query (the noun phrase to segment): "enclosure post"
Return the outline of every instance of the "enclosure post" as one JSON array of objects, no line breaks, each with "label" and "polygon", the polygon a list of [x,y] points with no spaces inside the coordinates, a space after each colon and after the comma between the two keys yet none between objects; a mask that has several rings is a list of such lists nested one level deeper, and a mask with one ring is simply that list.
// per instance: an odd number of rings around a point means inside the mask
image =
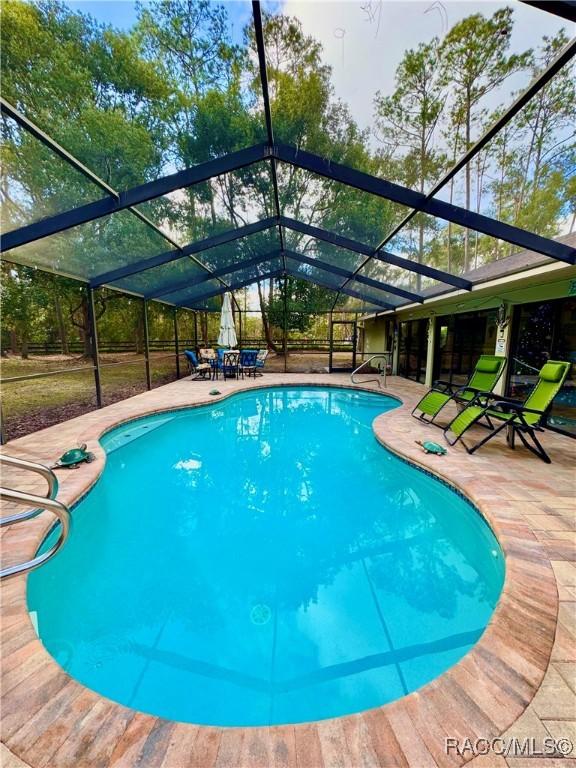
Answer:
[{"label": "enclosure post", "polygon": [[288,277],[285,275],[284,282],[283,309],[283,342],[284,364],[284,373],[288,372],[287,371],[287,324],[287,287]]},{"label": "enclosure post", "polygon": [[329,373],[333,373],[333,314],[331,310],[328,318],[329,326],[329,364],[328,369]]},{"label": "enclosure post", "polygon": [[193,314],[194,318],[194,348],[196,352],[198,348],[198,337],[197,318],[197,314],[194,310]]},{"label": "enclosure post", "polygon": [[180,371],[179,348],[178,320],[177,313],[177,307],[174,307],[174,338],[175,344],[176,366],[176,378],[179,379],[180,377]]},{"label": "enclosure post", "polygon": [[0,445],[4,445],[6,443],[6,439],[4,427],[4,422],[3,411],[1,403],[0,404]]},{"label": "enclosure post", "polygon": [[88,311],[89,329],[94,370],[94,375],[97,405],[98,409],[102,407],[102,395],[98,340],[97,323],[94,300],[94,288],[87,288],[88,294]]},{"label": "enclosure post", "polygon": [[151,391],[151,374],[150,370],[149,347],[149,334],[148,325],[147,302],[145,298],[143,302],[144,336],[144,345],[146,377],[147,389]]}]

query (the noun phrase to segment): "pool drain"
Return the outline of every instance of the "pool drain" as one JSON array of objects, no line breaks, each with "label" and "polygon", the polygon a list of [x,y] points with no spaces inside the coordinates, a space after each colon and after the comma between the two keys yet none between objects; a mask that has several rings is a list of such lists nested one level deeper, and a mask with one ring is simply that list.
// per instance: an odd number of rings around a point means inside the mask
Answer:
[{"label": "pool drain", "polygon": [[251,609],[250,616],[252,623],[256,625],[263,625],[267,624],[270,620],[272,613],[270,607],[264,604],[257,604]]}]

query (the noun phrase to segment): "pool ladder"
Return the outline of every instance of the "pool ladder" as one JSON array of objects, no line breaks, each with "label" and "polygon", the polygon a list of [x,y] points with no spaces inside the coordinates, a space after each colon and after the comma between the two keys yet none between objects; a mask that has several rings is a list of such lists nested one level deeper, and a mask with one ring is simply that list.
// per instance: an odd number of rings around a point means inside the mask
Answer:
[{"label": "pool ladder", "polygon": [[0,575],[2,579],[20,574],[34,569],[46,562],[55,555],[66,541],[70,528],[71,517],[68,507],[55,499],[58,489],[58,481],[53,471],[44,465],[4,454],[0,454],[0,463],[41,475],[47,481],[48,491],[45,497],[8,488],[0,487],[0,499],[32,508],[22,512],[16,513],[0,518],[0,526],[6,526],[36,517],[43,511],[49,511],[54,513],[58,519],[60,526],[60,534],[57,541],[48,550],[25,562],[10,566],[0,570]]},{"label": "pool ladder", "polygon": [[[368,359],[364,361],[351,373],[350,378],[351,382],[357,384],[365,384],[371,382],[376,382],[381,389],[386,387],[386,372],[388,363],[388,359],[392,353],[390,352],[372,354]],[[383,367],[378,364],[378,378],[376,378],[358,381],[353,377],[357,374],[375,358],[384,358],[385,360]]]}]

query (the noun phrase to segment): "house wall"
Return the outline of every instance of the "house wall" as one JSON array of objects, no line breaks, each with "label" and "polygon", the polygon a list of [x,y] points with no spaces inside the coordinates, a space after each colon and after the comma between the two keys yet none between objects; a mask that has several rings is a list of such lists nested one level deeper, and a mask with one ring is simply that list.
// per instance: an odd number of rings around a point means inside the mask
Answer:
[{"label": "house wall", "polygon": [[[446,315],[498,308],[503,302],[509,319],[515,305],[565,297],[574,295],[576,276],[576,267],[555,264],[518,275],[514,275],[477,286],[473,291],[454,291],[446,296],[427,300],[423,305],[411,305],[396,312],[394,316],[397,323],[407,320],[425,318],[435,318]],[[386,348],[386,326],[391,317],[391,312],[363,319],[365,334],[364,351],[381,351]],[[507,354],[510,341],[510,323],[496,335],[494,354]],[[434,356],[434,334],[430,332],[428,346],[429,362]],[[430,364],[427,370],[431,370]]]}]

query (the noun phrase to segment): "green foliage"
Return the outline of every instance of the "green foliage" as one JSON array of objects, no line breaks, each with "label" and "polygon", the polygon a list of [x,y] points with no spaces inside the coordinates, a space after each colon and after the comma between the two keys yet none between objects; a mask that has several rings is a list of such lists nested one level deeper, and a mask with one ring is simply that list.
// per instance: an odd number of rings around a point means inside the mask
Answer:
[{"label": "green foliage", "polygon": [[[232,34],[228,7],[204,0],[153,0],[138,6],[138,20],[132,29],[123,32],[54,0],[7,0],[2,4],[1,49],[3,95],[106,182],[120,190],[266,140],[259,70],[252,25],[248,23],[241,43]],[[306,33],[299,20],[276,12],[263,16],[275,139],[425,192],[503,109],[497,104],[501,87],[518,71],[536,77],[568,41],[565,32],[543,40],[539,50],[510,53],[514,13],[506,7],[491,14],[473,13],[454,25],[442,39],[433,38],[406,52],[398,65],[392,94],[375,93],[373,132],[361,131],[348,107],[334,96],[331,68],[325,63],[321,43]],[[573,66],[566,66],[450,184],[446,191],[451,201],[551,237],[557,235],[562,220],[576,221],[575,164],[576,89]],[[9,230],[99,198],[106,193],[8,118],[3,117],[2,227]],[[183,245],[276,213],[268,161],[204,182],[139,207]],[[39,241],[13,254],[15,260],[86,279],[168,250],[167,241],[127,210]],[[277,164],[281,213],[374,246],[406,215],[403,207],[287,165]],[[86,304],[81,289],[61,288],[23,267],[8,267],[3,297],[5,326],[22,338],[35,336],[37,319],[53,324],[55,337],[86,336]],[[403,255],[456,273],[510,254],[510,246],[419,214],[389,246]],[[328,289],[292,278],[288,280],[288,329],[304,333],[313,323],[312,311],[331,307],[336,294]],[[278,232],[274,230],[200,254],[205,263],[214,269],[279,248]],[[140,339],[139,299],[118,300],[108,293],[99,306],[104,333],[112,339],[130,332]],[[364,258],[293,231],[284,231],[285,246],[354,272]],[[158,281],[175,281],[199,274],[188,259],[135,276],[121,286],[145,294]],[[284,324],[282,293],[259,286],[262,323],[270,342]],[[419,278],[379,263],[377,278],[423,289]],[[150,304],[152,327],[161,339],[170,334],[171,312]]]}]

